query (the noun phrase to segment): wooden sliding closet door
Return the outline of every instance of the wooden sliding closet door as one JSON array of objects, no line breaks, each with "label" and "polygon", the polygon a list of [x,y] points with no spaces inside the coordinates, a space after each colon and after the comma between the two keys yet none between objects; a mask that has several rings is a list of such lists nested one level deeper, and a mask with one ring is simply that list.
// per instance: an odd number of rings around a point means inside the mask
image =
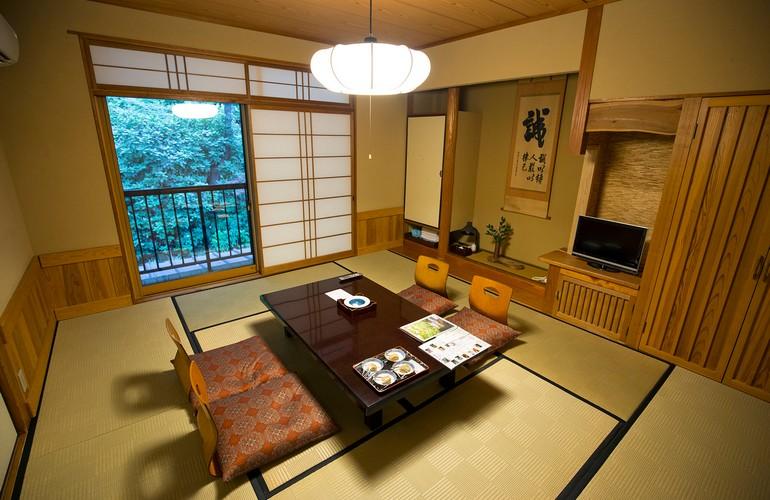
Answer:
[{"label": "wooden sliding closet door", "polygon": [[[749,250],[740,263],[744,269],[738,274],[745,275],[750,273],[752,280],[743,281],[739,289],[731,291],[726,310],[732,315],[745,308],[746,302],[750,300],[728,368],[724,381],[729,385],[770,402],[770,260],[770,192],[770,179],[765,182],[764,194],[747,245]],[[732,325],[741,324],[731,320]]]},{"label": "wooden sliding closet door", "polygon": [[752,277],[756,260],[767,248],[757,248],[751,233],[759,227],[754,221],[768,216],[760,202],[767,181],[770,158],[770,120],[767,115],[770,96],[703,99],[696,132],[687,156],[675,201],[665,208],[671,221],[667,234],[655,235],[666,240],[658,261],[653,263],[650,300],[641,335],[640,349],[718,380],[722,379],[742,325],[756,281]]}]

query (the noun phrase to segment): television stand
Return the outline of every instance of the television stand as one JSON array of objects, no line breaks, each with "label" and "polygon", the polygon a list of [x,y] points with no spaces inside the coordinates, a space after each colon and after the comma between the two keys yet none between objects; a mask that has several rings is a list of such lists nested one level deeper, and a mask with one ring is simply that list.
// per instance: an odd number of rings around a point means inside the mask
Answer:
[{"label": "television stand", "polygon": [[557,250],[541,256],[540,260],[549,265],[546,293],[546,309],[552,316],[574,325],[617,341],[624,343],[641,282],[640,276],[632,275],[599,263],[586,261],[561,250]]},{"label": "television stand", "polygon": [[594,268],[602,270],[608,272],[612,273],[616,273],[623,272],[619,269],[612,266],[600,263],[591,261],[586,261],[588,265]]}]

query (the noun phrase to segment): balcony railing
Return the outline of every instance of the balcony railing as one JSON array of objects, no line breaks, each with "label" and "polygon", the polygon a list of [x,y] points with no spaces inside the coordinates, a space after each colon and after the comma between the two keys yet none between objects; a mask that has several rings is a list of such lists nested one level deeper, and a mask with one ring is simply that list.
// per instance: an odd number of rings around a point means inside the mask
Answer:
[{"label": "balcony railing", "polygon": [[142,282],[146,284],[224,269],[253,264],[254,260],[251,239],[248,196],[245,184],[225,184],[213,186],[199,186],[157,189],[129,190],[124,193],[130,227]]}]

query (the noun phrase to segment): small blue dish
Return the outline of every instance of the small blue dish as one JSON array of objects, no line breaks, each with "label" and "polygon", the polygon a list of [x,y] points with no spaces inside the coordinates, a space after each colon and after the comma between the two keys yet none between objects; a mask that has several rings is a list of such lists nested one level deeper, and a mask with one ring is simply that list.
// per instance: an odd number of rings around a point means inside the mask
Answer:
[{"label": "small blue dish", "polygon": [[370,304],[370,300],[366,297],[362,296],[351,296],[344,300],[344,305],[352,309],[359,309],[367,306]]}]

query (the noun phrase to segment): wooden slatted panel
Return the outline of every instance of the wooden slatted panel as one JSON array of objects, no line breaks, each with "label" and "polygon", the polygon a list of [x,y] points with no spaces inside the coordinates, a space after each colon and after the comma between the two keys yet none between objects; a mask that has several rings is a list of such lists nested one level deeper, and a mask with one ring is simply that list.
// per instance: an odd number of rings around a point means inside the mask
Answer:
[{"label": "wooden slatted panel", "polygon": [[[757,213],[765,217],[755,217],[746,245],[747,251],[743,257],[736,274],[742,278],[739,284],[731,289],[729,298],[719,328],[740,328],[739,336],[728,366],[725,382],[732,386],[766,400],[770,402],[770,261],[770,217],[766,216],[770,211],[770,175],[768,175]],[[736,322],[737,313],[747,310],[741,323]],[[763,270],[757,266],[764,257]]]},{"label": "wooden slatted panel", "polygon": [[42,387],[55,325],[55,320],[50,302],[50,296],[45,289],[42,271],[38,259],[33,258],[0,319],[0,339],[3,347],[2,358],[4,376],[10,385],[4,388],[5,395],[9,408],[13,408],[14,421],[18,428],[26,430],[30,417],[35,415]]},{"label": "wooden slatted panel", "polygon": [[65,319],[124,306],[132,304],[130,284],[127,272],[122,258],[114,255],[120,255],[120,246],[111,246],[45,255],[40,257],[45,283],[50,294],[52,306],[58,319]]},{"label": "wooden slatted panel", "polygon": [[757,215],[760,196],[768,174],[770,138],[770,123],[767,119],[768,97],[704,99],[698,122],[699,133],[692,145],[676,205],[671,208],[671,224],[665,248],[640,344],[641,349],[682,365],[718,380],[723,376],[752,292],[736,294],[731,289],[746,287],[747,272],[746,253],[752,251],[746,244],[751,225]]},{"label": "wooden slatted panel", "polygon": [[731,364],[731,373],[726,380],[728,384],[766,400],[770,402],[770,287],[764,286],[762,291],[755,296],[757,310],[752,319],[745,329],[745,340],[740,351],[735,350],[735,364]]},{"label": "wooden slatted panel", "polygon": [[384,209],[356,213],[357,225],[357,247],[358,255],[399,246],[403,244],[403,207],[398,207],[390,209]]},{"label": "wooden slatted panel", "polygon": [[618,340],[622,340],[628,328],[628,320],[634,303],[630,295],[571,277],[560,276],[557,288],[559,292],[554,311],[555,316],[576,325]]}]

